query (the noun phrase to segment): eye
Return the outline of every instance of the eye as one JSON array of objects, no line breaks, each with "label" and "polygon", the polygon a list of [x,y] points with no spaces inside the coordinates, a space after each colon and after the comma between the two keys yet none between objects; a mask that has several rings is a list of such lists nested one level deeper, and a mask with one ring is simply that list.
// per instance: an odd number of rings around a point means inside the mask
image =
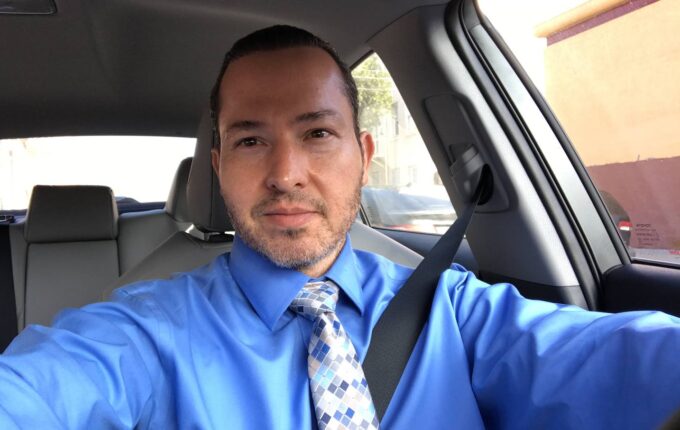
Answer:
[{"label": "eye", "polygon": [[255,137],[247,137],[237,141],[235,146],[240,147],[238,146],[247,147],[252,147],[258,144],[259,140]]},{"label": "eye", "polygon": [[331,135],[332,134],[328,131],[324,129],[314,129],[309,133],[309,137],[316,139],[322,139],[327,137]]}]

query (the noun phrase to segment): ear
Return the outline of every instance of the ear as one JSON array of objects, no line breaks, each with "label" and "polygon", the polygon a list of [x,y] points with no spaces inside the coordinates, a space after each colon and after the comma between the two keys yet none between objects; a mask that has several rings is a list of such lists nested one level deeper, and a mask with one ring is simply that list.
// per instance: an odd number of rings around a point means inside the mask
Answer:
[{"label": "ear", "polygon": [[362,185],[366,185],[368,183],[369,175],[368,173],[372,159],[374,154],[375,148],[374,142],[371,134],[365,131],[360,133],[359,138],[359,142],[361,146],[363,156],[362,163]]},{"label": "ear", "polygon": [[220,149],[216,148],[212,148],[211,151],[211,162],[213,170],[218,177],[219,177],[220,167]]}]

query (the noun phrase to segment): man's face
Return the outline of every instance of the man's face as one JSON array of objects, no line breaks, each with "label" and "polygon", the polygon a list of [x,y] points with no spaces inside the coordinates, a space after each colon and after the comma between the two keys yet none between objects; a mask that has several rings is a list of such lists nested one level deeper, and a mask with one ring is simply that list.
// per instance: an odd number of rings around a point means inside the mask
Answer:
[{"label": "man's face", "polygon": [[220,180],[221,192],[235,229],[243,241],[266,256],[277,265],[300,270],[311,276],[322,275],[335,259],[359,207],[361,186],[367,182],[367,171],[373,152],[373,143],[370,134],[362,133],[357,142],[350,103],[345,92],[341,72],[331,57],[319,48],[302,47],[250,54],[235,61],[228,67],[221,84],[218,124],[221,140],[220,149],[212,151],[212,164]]}]

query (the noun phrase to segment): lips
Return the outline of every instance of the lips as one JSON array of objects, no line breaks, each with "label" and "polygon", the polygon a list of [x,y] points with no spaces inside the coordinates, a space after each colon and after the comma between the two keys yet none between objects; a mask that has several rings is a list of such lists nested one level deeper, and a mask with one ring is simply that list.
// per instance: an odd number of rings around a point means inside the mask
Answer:
[{"label": "lips", "polygon": [[262,216],[267,222],[272,224],[277,227],[289,229],[302,227],[319,214],[316,210],[302,207],[282,207],[267,208],[267,210],[263,211]]}]

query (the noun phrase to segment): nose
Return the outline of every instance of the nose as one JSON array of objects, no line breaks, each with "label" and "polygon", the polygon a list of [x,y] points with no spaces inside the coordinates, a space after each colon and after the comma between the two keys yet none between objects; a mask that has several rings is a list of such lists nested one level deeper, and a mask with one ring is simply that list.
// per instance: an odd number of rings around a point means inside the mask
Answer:
[{"label": "nose", "polygon": [[266,185],[269,190],[285,193],[290,192],[296,189],[302,188],[306,185],[308,177],[307,158],[302,148],[292,139],[286,138],[279,139],[272,147],[267,164],[267,176]]}]

